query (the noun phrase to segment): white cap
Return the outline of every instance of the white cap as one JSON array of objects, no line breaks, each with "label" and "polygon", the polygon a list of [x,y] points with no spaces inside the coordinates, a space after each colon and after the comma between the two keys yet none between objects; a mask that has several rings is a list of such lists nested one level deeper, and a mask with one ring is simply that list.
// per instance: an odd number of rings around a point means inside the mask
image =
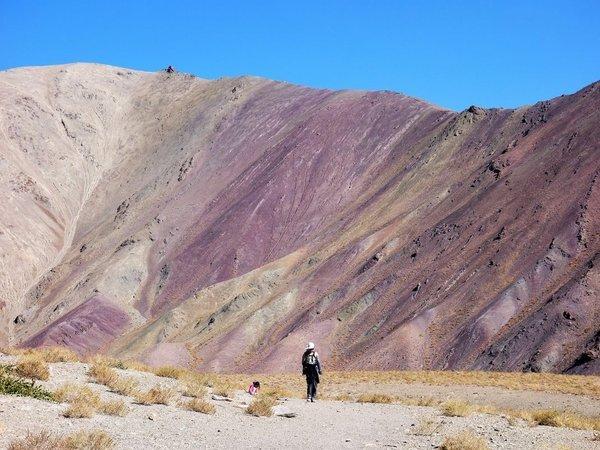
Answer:
[{"label": "white cap", "polygon": [[315,348],[315,344],[313,342],[309,342],[306,348],[307,350],[311,350]]}]

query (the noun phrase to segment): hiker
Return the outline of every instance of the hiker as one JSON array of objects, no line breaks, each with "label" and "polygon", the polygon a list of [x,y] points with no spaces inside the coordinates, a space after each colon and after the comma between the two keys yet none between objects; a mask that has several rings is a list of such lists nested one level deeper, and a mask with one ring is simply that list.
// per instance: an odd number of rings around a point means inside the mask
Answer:
[{"label": "hiker", "polygon": [[247,392],[251,395],[253,396],[258,394],[260,390],[260,382],[258,381],[253,381],[249,386]]},{"label": "hiker", "polygon": [[169,65],[165,70],[166,72],[170,74],[175,72],[175,68],[174,70],[173,66]]},{"label": "hiker", "polygon": [[315,349],[315,345],[313,342],[309,342],[303,354],[302,361],[302,374],[306,376],[307,388],[307,402],[314,402],[317,394],[317,385],[319,382],[319,376],[322,372],[318,355]]}]

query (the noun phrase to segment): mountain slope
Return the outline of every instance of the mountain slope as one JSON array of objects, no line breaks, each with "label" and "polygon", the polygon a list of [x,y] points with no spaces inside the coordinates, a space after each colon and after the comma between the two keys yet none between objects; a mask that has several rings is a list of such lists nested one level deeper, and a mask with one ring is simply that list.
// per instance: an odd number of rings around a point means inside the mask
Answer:
[{"label": "mountain slope", "polygon": [[104,351],[123,357],[137,357],[156,364],[184,364],[212,370],[295,370],[299,351],[307,339],[316,340],[328,366],[352,368],[464,368],[592,373],[599,371],[599,198],[600,86],[596,83],[575,94],[513,110],[471,108],[459,114],[396,93],[316,90],[255,78],[204,80],[184,74],[146,73],[104,66],[80,64],[0,72],[0,190],[5,198],[0,217],[0,301],[5,343],[28,345],[66,344],[81,352]]}]

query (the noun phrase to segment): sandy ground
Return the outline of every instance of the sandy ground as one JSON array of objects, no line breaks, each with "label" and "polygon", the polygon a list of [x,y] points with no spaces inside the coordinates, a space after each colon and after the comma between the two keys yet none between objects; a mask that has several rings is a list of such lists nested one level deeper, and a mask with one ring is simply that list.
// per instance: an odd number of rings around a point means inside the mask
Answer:
[{"label": "sandy ground", "polygon": [[[281,412],[293,412],[298,415],[293,418],[276,417],[260,418],[245,415],[244,408],[251,398],[240,391],[232,402],[212,401],[217,407],[216,415],[211,416],[184,410],[174,405],[158,405],[146,406],[135,404],[131,399],[108,392],[103,386],[92,383],[86,375],[87,366],[83,364],[60,363],[51,365],[51,380],[43,384],[49,388],[54,388],[68,382],[87,383],[105,399],[124,398],[132,410],[126,417],[99,415],[89,419],[69,419],[61,416],[67,405],[10,396],[0,396],[0,422],[4,423],[6,429],[0,436],[0,447],[5,448],[13,439],[25,436],[29,432],[47,430],[57,434],[66,434],[81,429],[102,429],[112,435],[118,449],[177,448],[337,448],[437,448],[445,437],[467,429],[486,438],[490,448],[549,449],[562,448],[585,449],[600,448],[600,442],[593,441],[591,432],[541,426],[530,427],[524,423],[511,424],[501,416],[477,414],[467,417],[444,417],[436,408],[326,401],[310,403],[297,399],[284,400],[277,410]],[[523,399],[524,405],[536,396],[544,407],[556,401],[574,402],[578,398],[581,405],[588,404],[585,408],[598,408],[598,400],[581,397],[527,392]],[[176,381],[144,373],[128,371],[128,375],[138,378],[143,389],[157,384],[176,385]],[[488,395],[489,388],[462,387],[458,390],[475,397]],[[418,429],[426,421],[433,421],[435,430],[420,434]],[[523,393],[499,390],[508,399],[515,402]],[[413,388],[417,391],[423,386],[406,386],[407,392]],[[445,387],[429,387],[441,392]]]}]

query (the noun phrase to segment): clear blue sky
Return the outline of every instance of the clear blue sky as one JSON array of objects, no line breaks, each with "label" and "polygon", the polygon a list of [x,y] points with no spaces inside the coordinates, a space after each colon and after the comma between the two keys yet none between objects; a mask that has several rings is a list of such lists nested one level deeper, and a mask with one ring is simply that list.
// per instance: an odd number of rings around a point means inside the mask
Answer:
[{"label": "clear blue sky", "polygon": [[366,1],[307,1],[175,1],[120,1],[0,0],[0,69],[22,66],[56,64],[81,61],[103,63],[145,70],[157,70],[171,63],[179,70],[210,78],[231,75],[250,74],[317,87],[376,89],[399,91],[458,111],[471,104],[511,107],[572,92],[600,78],[600,0],[540,1]]}]

